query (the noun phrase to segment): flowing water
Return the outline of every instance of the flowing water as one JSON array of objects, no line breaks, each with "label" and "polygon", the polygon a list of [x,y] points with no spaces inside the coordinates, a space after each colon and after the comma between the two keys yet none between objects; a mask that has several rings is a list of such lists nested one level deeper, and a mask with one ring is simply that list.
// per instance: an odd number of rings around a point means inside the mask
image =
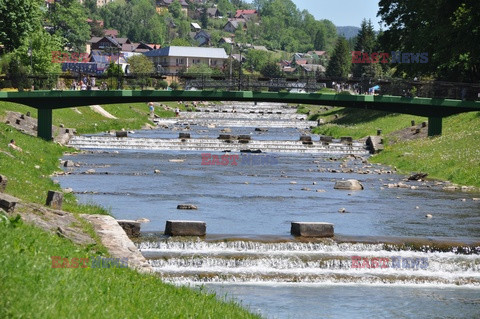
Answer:
[{"label": "flowing water", "polygon": [[[219,296],[239,300],[244,305],[268,318],[480,318],[480,202],[472,200],[480,194],[443,191],[443,184],[432,182],[405,182],[388,168],[365,163],[360,156],[369,156],[360,143],[349,146],[333,143],[322,151],[302,152],[310,146],[295,145],[297,152],[273,152],[247,155],[238,153],[240,145],[235,145],[231,153],[244,157],[237,166],[203,166],[201,153],[223,154],[219,151],[183,150],[177,134],[186,130],[183,122],[173,127],[136,133],[116,144],[108,143],[110,136],[80,137],[76,143],[89,143],[84,147],[93,150],[70,158],[81,165],[70,170],[70,175],[56,177],[64,187],[72,187],[82,203],[94,202],[110,208],[113,215],[120,219],[148,218],[150,222],[142,225],[143,236],[137,245],[164,281],[198,287],[204,285]],[[303,240],[289,236],[291,221],[319,221],[335,223],[335,239]],[[206,222],[208,235],[204,238],[171,238],[161,235],[167,219],[201,220]],[[252,127],[232,129],[234,135],[249,134],[263,148],[279,140],[297,142],[301,132],[293,128],[269,128],[269,132],[255,132]],[[190,124],[190,132],[200,145],[203,139],[214,139],[221,133],[220,129]],[[334,181],[343,178],[356,178],[366,187],[363,191],[342,191],[333,189]],[[195,204],[200,209],[193,211],[176,210],[176,206],[183,203]],[[276,160],[268,163],[252,160],[268,156]],[[387,184],[404,183],[404,188],[389,188]],[[171,143],[165,148],[148,148],[165,142]],[[434,218],[425,218],[425,214],[432,214]],[[347,213],[338,213],[343,207]]]}]

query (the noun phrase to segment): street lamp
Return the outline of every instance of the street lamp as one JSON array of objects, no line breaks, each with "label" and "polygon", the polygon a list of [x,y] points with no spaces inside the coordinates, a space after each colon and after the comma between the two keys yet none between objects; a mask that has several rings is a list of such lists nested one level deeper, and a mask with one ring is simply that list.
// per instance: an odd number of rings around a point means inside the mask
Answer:
[{"label": "street lamp", "polygon": [[245,49],[244,48],[241,44],[239,47],[240,56],[239,61],[239,91],[241,91],[242,87],[242,82],[242,51],[243,53]]},{"label": "street lamp", "polygon": [[31,67],[30,72],[34,71],[33,70],[33,60],[32,62],[33,54],[31,40],[30,41],[29,47],[28,49],[28,53],[27,53],[30,58],[30,65]]}]

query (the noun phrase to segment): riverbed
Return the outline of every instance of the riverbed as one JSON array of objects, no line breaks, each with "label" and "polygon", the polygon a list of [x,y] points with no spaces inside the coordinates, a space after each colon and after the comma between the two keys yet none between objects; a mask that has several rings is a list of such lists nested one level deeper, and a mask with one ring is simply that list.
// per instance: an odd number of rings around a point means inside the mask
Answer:
[{"label": "riverbed", "polygon": [[[95,203],[107,207],[117,219],[147,218],[151,222],[141,225],[146,237],[137,245],[165,281],[197,287],[204,285],[221,297],[234,298],[244,305],[268,318],[383,318],[388,317],[411,318],[436,318],[440,317],[473,318],[480,316],[480,213],[479,194],[443,190],[445,184],[437,181],[405,181],[405,176],[397,175],[391,168],[367,163],[368,153],[359,146],[355,155],[349,155],[350,146],[345,146],[345,151],[318,153],[272,153],[248,154],[248,159],[237,165],[202,165],[202,155],[206,152],[222,156],[222,152],[114,148],[87,149],[85,153],[64,158],[79,163],[78,167],[68,168],[69,175],[57,177],[63,188],[71,187],[82,203]],[[317,221],[334,223],[337,240],[301,241],[290,236],[290,224],[294,221]],[[204,220],[207,225],[207,237],[174,239],[162,235],[166,220]],[[250,135],[253,140],[272,141],[279,140],[296,141],[305,130],[285,127],[258,131],[253,127],[232,127],[231,135]],[[178,132],[186,131],[184,122],[153,130],[136,132],[127,139],[178,139]],[[224,127],[192,126],[187,130],[196,138],[216,138]],[[352,257],[388,259],[388,267],[352,267]],[[334,190],[335,180],[356,178],[364,185],[364,191]],[[429,260],[425,269],[418,266],[394,267],[394,256],[410,260]],[[442,250],[430,244],[404,247],[401,243],[424,240],[433,243],[443,243]],[[199,210],[177,210],[177,204],[195,204]],[[276,160],[271,162],[251,160],[268,156]],[[233,151],[225,154],[237,155],[246,159],[247,154]],[[319,136],[312,136],[314,143],[319,143]]]}]

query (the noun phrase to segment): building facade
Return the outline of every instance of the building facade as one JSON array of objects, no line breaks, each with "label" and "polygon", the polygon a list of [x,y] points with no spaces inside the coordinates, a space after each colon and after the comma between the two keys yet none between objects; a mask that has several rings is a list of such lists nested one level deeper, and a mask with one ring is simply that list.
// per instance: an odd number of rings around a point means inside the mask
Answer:
[{"label": "building facade", "polygon": [[224,64],[227,60],[228,56],[223,48],[186,47],[175,46],[172,46],[146,52],[143,54],[150,58],[158,71],[160,65],[166,74],[177,74],[179,70],[187,69],[193,65],[202,63],[214,68],[223,68]]}]

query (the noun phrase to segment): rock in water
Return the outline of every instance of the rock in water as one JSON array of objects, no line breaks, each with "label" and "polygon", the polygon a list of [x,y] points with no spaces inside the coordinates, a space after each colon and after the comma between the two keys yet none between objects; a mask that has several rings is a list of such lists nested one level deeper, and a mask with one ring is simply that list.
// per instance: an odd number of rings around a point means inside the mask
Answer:
[{"label": "rock in water", "polygon": [[407,180],[416,181],[423,179],[429,175],[426,173],[417,173],[415,174],[414,174],[407,178],[409,179]]},{"label": "rock in water", "polygon": [[362,184],[357,180],[353,179],[348,179],[350,180],[342,180],[336,181],[334,188],[334,189],[345,190],[363,190],[364,188]]},{"label": "rock in water", "polygon": [[179,204],[178,206],[177,204],[177,209],[186,210],[197,210],[198,208],[197,206],[190,204]]}]

